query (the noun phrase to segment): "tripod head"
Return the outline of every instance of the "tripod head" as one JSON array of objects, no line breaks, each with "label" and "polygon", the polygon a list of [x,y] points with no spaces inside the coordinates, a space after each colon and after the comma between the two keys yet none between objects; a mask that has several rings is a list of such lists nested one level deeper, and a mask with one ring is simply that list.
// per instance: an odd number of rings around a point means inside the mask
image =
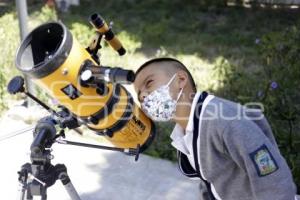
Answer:
[{"label": "tripod head", "polygon": [[33,136],[34,134],[34,139],[31,145],[30,149],[31,153],[30,157],[32,162],[32,164],[41,164],[39,165],[50,163],[51,158],[50,149],[54,142],[55,142],[56,136],[56,131],[55,126],[56,122],[50,117],[45,117],[47,118],[42,118],[38,123],[34,131]]}]

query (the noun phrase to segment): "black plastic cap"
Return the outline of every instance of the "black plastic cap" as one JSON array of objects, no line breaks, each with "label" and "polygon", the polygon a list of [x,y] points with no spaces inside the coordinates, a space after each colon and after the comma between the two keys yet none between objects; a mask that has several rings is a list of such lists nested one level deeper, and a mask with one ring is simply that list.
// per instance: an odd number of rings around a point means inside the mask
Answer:
[{"label": "black plastic cap", "polygon": [[98,29],[102,27],[104,25],[104,21],[103,19],[99,14],[95,13],[91,15],[89,19],[90,22],[94,27]]},{"label": "black plastic cap", "polygon": [[125,55],[126,51],[124,47],[122,47],[118,50],[118,54],[121,56]]},{"label": "black plastic cap", "polygon": [[19,92],[24,92],[25,88],[24,87],[24,78],[21,76],[17,76],[15,77],[11,80],[10,81],[8,84],[7,89],[10,94],[15,94]]},{"label": "black plastic cap", "polygon": [[133,83],[135,79],[135,74],[132,70],[128,70],[127,76],[127,80],[129,83]]}]

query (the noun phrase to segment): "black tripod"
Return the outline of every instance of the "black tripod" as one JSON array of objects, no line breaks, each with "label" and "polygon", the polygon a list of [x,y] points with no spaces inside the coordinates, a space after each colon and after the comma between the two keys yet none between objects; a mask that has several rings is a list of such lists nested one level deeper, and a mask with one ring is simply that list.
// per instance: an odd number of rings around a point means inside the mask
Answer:
[{"label": "black tripod", "polygon": [[47,188],[51,186],[59,179],[60,179],[72,200],[81,200],[71,181],[68,175],[66,166],[62,164],[58,164],[54,166],[51,164],[51,160],[53,157],[51,154],[51,147],[57,137],[61,136],[56,134],[56,127],[55,129],[56,122],[53,118],[47,117],[40,120],[37,125],[34,131],[34,136],[35,136],[30,148],[31,152],[30,156],[31,160],[31,163],[27,163],[22,166],[20,171],[18,172],[19,176],[19,181],[21,184],[20,199],[22,200],[26,199],[29,200],[33,199],[33,196],[41,196],[42,200],[47,200]]},{"label": "black tripod", "polygon": [[[64,129],[66,128],[74,130],[81,134],[77,128],[83,124],[64,107],[60,107],[61,111],[57,112],[42,102],[30,93],[25,91],[23,78],[19,76],[13,78],[8,85],[8,93],[15,94],[19,92],[23,92],[51,113],[51,116],[40,119],[35,128],[33,134],[34,138],[30,148],[31,154],[30,153],[31,162],[23,165],[18,173],[19,177],[18,179],[21,184],[20,197],[21,200],[27,199],[28,200],[32,200],[34,196],[41,196],[42,200],[47,200],[47,188],[51,186],[59,179],[60,179],[72,200],[81,200],[67,173],[67,167],[63,164],[58,164],[54,166],[50,163],[53,158],[51,154],[51,148],[54,143],[57,142],[61,144],[66,144],[100,149],[105,150],[117,151],[122,152],[128,155],[134,155],[136,161],[138,160],[140,151],[140,145],[137,145],[137,148],[121,148],[96,145],[64,140],[65,136]],[[58,127],[60,130],[56,131]]]}]

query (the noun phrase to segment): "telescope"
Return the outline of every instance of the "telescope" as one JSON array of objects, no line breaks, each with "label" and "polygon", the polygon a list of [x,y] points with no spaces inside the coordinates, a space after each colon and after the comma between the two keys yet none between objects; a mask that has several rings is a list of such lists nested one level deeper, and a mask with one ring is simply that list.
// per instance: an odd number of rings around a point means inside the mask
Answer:
[{"label": "telescope", "polygon": [[29,77],[48,94],[59,102],[59,104],[69,111],[72,115],[78,119],[80,125],[84,125],[95,132],[98,135],[103,136],[115,146],[121,148],[134,148],[140,144],[140,152],[144,151],[150,144],[154,138],[155,132],[154,124],[142,111],[135,103],[131,95],[122,84],[128,84],[134,81],[135,75],[133,71],[124,69],[120,67],[112,67],[106,66],[101,63],[97,53],[101,46],[101,39],[104,38],[119,55],[124,55],[126,51],[111,29],[99,14],[93,14],[90,18],[90,23],[96,28],[96,36],[87,48],[83,48],[63,23],[59,22],[52,22],[40,25],[31,32],[22,42],[17,52],[15,64],[16,62],[16,68]]},{"label": "telescope", "polygon": [[[72,200],[81,200],[68,175],[66,165],[60,164],[52,165],[51,147],[55,142],[72,145],[122,152],[128,155],[134,155],[137,162],[140,153],[144,151],[151,143],[155,136],[155,129],[154,124],[135,103],[131,95],[122,84],[131,84],[135,78],[134,72],[120,67],[112,67],[101,64],[98,52],[101,48],[101,41],[103,37],[116,52],[122,57],[127,51],[107,24],[99,14],[92,14],[90,18],[90,22],[96,30],[96,34],[87,48],[83,48],[62,22],[52,22],[43,24],[34,29],[22,42],[17,52],[15,64],[17,68],[31,79],[48,94],[59,102],[59,111],[53,109],[25,89],[23,76],[16,76],[8,83],[8,90],[9,94],[24,93],[52,114],[39,120],[33,132],[34,138],[30,148],[30,155],[31,163],[24,164],[19,172],[19,180],[21,184],[20,199],[33,199],[33,196],[40,196],[43,200],[47,199],[47,189],[60,179]],[[90,144],[64,140],[66,128],[80,132],[77,127],[86,126],[100,136],[104,136],[113,146],[107,146]]]}]

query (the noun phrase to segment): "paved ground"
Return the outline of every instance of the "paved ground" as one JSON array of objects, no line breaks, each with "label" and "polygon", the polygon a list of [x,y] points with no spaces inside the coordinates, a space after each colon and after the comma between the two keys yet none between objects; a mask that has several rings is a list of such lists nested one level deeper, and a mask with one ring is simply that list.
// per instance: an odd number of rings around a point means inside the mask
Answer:
[{"label": "paved ground", "polygon": [[[70,176],[74,184],[81,196],[83,200],[122,200],[126,199],[135,200],[145,199],[146,200],[169,200],[186,199],[191,200],[198,199],[197,181],[190,180],[184,177],[179,173],[176,165],[171,162],[142,155],[139,161],[135,162],[133,157],[126,156],[120,153],[104,152],[105,151],[55,144],[53,148],[54,159],[52,164],[62,163],[66,164]],[[32,141],[32,136],[30,131],[22,135],[0,142],[0,156],[1,160],[0,171],[0,191],[1,199],[6,200],[16,199],[18,196],[18,189],[17,172],[22,164],[29,161],[29,148]],[[1,118],[0,123],[0,137],[15,130],[19,130],[28,126],[19,117],[12,112],[12,118],[7,116]],[[54,186],[50,187],[48,191],[48,199],[56,199],[63,200],[69,198],[61,183],[57,182]],[[36,116],[41,114],[40,112],[18,108],[20,112],[27,116]],[[72,136],[72,140],[79,138]]]}]

